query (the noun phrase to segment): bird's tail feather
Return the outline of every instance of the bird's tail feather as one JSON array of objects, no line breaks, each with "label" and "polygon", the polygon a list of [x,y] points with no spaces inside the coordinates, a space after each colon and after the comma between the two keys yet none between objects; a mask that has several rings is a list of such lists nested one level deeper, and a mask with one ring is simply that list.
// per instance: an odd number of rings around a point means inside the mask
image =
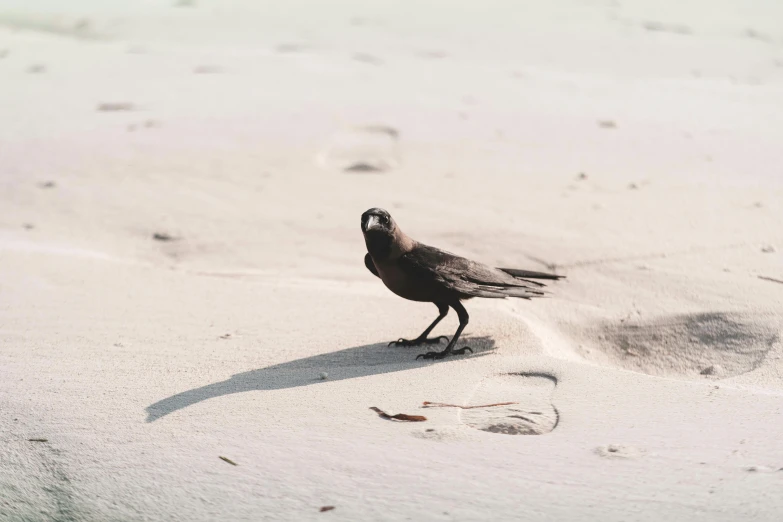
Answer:
[{"label": "bird's tail feather", "polygon": [[516,278],[540,287],[545,285],[544,284],[536,281],[532,281],[532,279],[558,280],[565,277],[565,276],[541,272],[508,268],[498,268],[498,269]]}]

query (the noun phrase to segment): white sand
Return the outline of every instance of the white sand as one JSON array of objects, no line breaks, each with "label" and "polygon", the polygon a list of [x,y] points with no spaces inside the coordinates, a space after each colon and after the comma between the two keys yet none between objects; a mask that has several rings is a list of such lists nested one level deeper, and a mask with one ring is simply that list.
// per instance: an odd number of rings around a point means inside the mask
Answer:
[{"label": "white sand", "polygon": [[[551,2],[286,2],[199,0],[177,8],[169,0],[138,2],[4,0],[0,10],[0,520],[64,520],[639,520],[780,521],[783,510],[783,344],[783,28],[783,3],[774,0]],[[404,302],[364,269],[359,215],[372,206],[386,207],[413,238],[498,266],[556,270],[567,275],[547,301],[471,301],[465,340],[478,353],[432,363],[413,360],[421,348],[386,348],[390,340],[417,335],[436,315],[434,306]],[[423,401],[468,405],[513,401],[516,405],[480,409],[420,408]],[[424,423],[386,422],[368,408],[426,416]],[[435,332],[452,335],[457,320],[452,313]]]}]

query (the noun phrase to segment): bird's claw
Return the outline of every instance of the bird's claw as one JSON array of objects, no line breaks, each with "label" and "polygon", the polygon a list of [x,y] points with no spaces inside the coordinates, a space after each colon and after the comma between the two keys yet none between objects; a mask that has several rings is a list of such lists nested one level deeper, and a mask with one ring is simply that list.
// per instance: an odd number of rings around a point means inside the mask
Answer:
[{"label": "bird's claw", "polygon": [[434,338],[420,338],[412,340],[401,338],[396,341],[390,342],[388,346],[392,346],[392,345],[405,347],[410,346],[415,346],[423,344],[438,344],[442,338],[449,342],[449,338],[445,336],[439,336]]},{"label": "bird's claw", "polygon": [[471,354],[475,352],[468,346],[452,351],[445,350],[441,352],[428,352],[423,354],[419,354],[416,358],[417,361],[420,358],[427,360],[428,359],[442,359],[449,355],[462,355],[469,351]]}]

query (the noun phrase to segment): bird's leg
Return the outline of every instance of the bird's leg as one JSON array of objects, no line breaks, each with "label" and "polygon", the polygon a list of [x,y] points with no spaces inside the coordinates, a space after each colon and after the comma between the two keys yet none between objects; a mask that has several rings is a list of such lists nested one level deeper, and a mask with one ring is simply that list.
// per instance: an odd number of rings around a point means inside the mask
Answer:
[{"label": "bird's leg", "polygon": [[449,308],[449,304],[435,303],[439,311],[439,315],[425,331],[417,338],[413,340],[409,340],[401,338],[399,340],[389,343],[389,346],[393,345],[402,346],[414,346],[422,344],[435,344],[439,343],[441,339],[445,339],[448,343],[448,337],[444,336],[440,336],[433,338],[426,338],[429,334],[440,321],[448,314]]},{"label": "bird's leg", "polygon": [[459,326],[448,346],[441,352],[428,352],[417,356],[417,359],[421,358],[426,359],[441,359],[449,355],[459,355],[463,354],[467,351],[473,352],[473,350],[467,346],[456,350],[454,348],[463,330],[468,323],[469,317],[468,313],[459,301],[455,301],[451,306],[457,312],[459,319]]}]

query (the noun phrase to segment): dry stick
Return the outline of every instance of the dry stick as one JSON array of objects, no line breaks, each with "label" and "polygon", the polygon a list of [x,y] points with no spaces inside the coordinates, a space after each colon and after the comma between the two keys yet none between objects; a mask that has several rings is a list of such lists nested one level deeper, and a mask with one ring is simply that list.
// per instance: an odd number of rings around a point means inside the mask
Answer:
[{"label": "dry stick", "polygon": [[484,405],[465,406],[450,404],[425,401],[422,407],[426,408],[437,407],[455,407],[463,409],[469,409],[480,408],[509,405],[518,404],[517,402],[507,402]]},{"label": "dry stick", "polygon": [[219,456],[220,459],[234,466],[238,466],[237,465],[234,461],[223,456]]},{"label": "dry stick", "polygon": [[421,422],[428,420],[423,416],[402,414],[390,415],[384,412],[376,407],[370,407],[370,409],[378,413],[379,417],[389,420],[397,420],[411,422]]},{"label": "dry stick", "polygon": [[783,284],[783,280],[773,278],[765,276],[760,275],[756,276],[760,279],[777,283]]}]

